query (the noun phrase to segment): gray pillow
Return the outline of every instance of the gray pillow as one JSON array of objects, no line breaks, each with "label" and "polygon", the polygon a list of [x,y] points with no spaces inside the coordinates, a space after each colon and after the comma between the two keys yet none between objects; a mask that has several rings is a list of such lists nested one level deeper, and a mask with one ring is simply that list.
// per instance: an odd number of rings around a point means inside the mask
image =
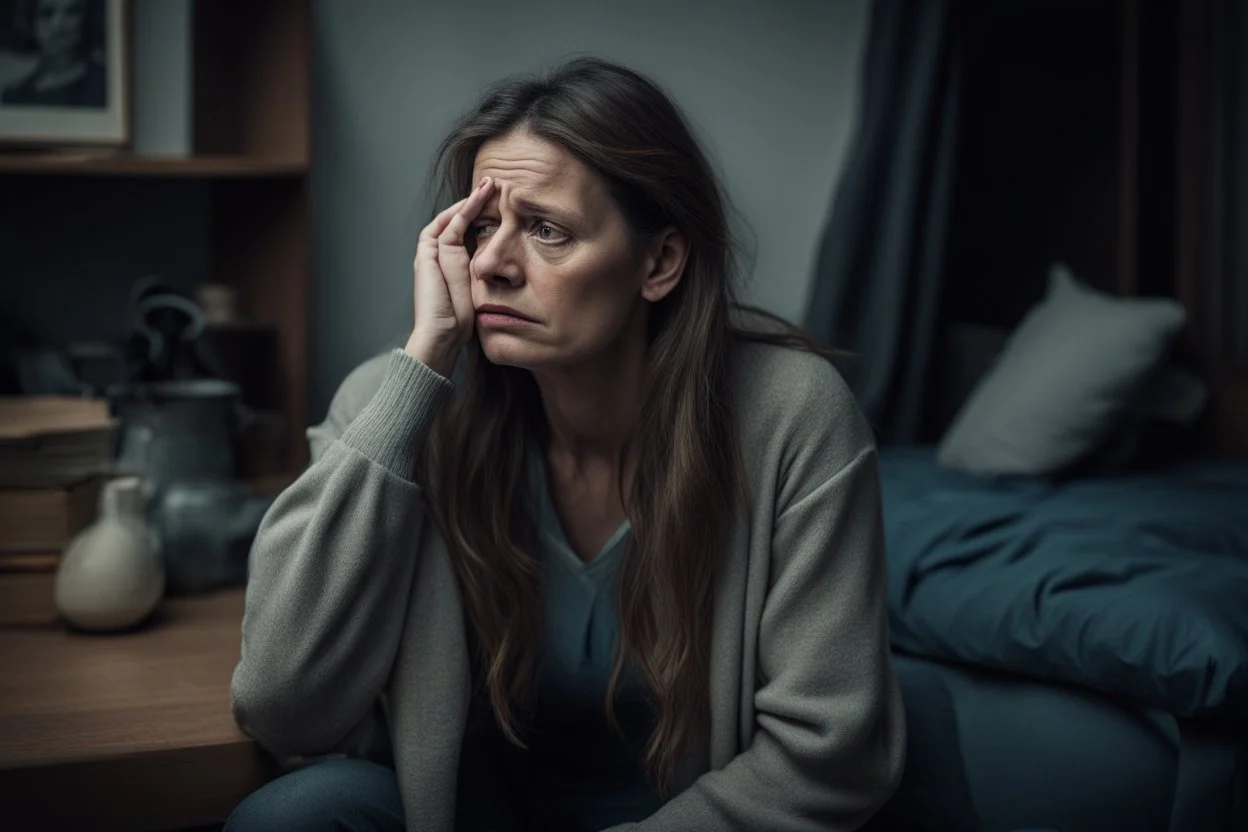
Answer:
[{"label": "gray pillow", "polygon": [[944,435],[936,454],[939,464],[981,475],[1053,475],[1070,467],[1105,441],[1163,366],[1186,318],[1181,304],[1164,298],[1115,298],[1077,282],[1064,264],[1053,265],[1045,298],[1030,311],[1011,336],[997,361],[971,394]]}]

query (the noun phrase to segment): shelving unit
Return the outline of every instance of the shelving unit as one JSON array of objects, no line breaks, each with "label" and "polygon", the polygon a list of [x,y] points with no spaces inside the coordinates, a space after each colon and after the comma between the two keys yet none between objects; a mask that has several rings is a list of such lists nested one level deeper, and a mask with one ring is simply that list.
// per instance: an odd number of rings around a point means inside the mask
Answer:
[{"label": "shelving unit", "polygon": [[285,434],[278,480],[287,478],[306,464],[303,428],[307,423],[310,266],[310,61],[311,17],[310,0],[194,0],[192,15],[191,154],[186,158],[143,157],[122,151],[22,152],[0,154],[0,188],[11,177],[41,177],[38,188],[64,188],[65,178],[95,177],[98,187],[123,187],[137,179],[194,180],[208,185],[206,276],[210,282],[227,285],[236,291],[240,316],[254,323],[273,327],[278,333],[278,382],[271,403],[283,415]]},{"label": "shelving unit", "polygon": [[146,157],[127,153],[95,154],[76,152],[72,153],[40,153],[0,155],[0,174],[100,176],[135,176],[201,178],[225,178],[302,177],[308,173],[307,165],[303,162],[251,158],[235,156],[197,156],[188,158]]}]

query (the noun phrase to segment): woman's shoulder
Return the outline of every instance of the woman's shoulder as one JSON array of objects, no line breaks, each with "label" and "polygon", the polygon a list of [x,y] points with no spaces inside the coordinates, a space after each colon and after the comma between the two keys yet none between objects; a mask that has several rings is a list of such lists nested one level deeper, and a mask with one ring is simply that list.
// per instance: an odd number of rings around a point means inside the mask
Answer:
[{"label": "woman's shoulder", "polygon": [[334,402],[346,408],[359,410],[371,400],[381,386],[390,363],[392,350],[387,350],[369,357],[352,368],[340,384],[335,394]]},{"label": "woman's shoulder", "polygon": [[816,413],[825,413],[833,417],[857,415],[859,410],[854,395],[840,373],[828,358],[807,349],[739,339],[734,345],[732,362],[734,383],[741,407],[773,415],[789,414],[793,418],[807,417]]},{"label": "woman's shoulder", "polygon": [[874,446],[874,435],[849,386],[831,361],[824,356],[807,350],[739,339],[734,347],[732,365],[736,413],[743,444],[747,450],[769,448],[780,454],[817,453],[832,465],[843,465]]},{"label": "woman's shoulder", "polygon": [[372,356],[354,366],[338,386],[331,400],[324,421],[319,425],[313,427],[313,431],[324,431],[331,437],[340,435],[374,397],[382,385],[388,370],[393,349]]}]

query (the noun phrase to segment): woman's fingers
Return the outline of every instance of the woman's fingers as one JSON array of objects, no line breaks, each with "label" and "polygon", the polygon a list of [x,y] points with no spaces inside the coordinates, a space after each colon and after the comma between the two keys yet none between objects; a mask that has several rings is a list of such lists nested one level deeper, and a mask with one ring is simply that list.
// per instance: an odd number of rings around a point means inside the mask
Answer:
[{"label": "woman's fingers", "polygon": [[442,211],[427,225],[421,231],[419,237],[419,243],[436,244],[437,239],[451,219],[463,206],[469,198],[465,197]]},{"label": "woman's fingers", "polygon": [[441,366],[443,362],[436,357],[454,354],[472,335],[474,320],[469,273],[469,253],[463,242],[469,226],[490,198],[494,188],[492,181],[486,177],[468,196],[443,210],[421,231],[413,266],[414,327],[410,343],[416,343],[424,353]]},{"label": "woman's fingers", "polygon": [[437,245],[461,245],[469,223],[474,219],[489,198],[493,190],[493,181],[487,176],[470,195],[449,206],[437,215],[420,233],[417,254],[418,258],[423,251],[425,256],[432,260],[437,260]]},{"label": "woman's fingers", "polygon": [[449,221],[438,238],[438,257],[456,316],[467,328],[471,328],[474,314],[470,286],[470,254],[463,241],[470,224],[479,214],[493,193],[493,181],[486,177]]},{"label": "woman's fingers", "polygon": [[477,216],[493,193],[493,180],[489,177],[485,177],[475,190],[466,199],[459,203],[459,209],[452,214],[449,220],[437,235],[438,242],[443,245],[462,245],[464,237],[469,225]]}]

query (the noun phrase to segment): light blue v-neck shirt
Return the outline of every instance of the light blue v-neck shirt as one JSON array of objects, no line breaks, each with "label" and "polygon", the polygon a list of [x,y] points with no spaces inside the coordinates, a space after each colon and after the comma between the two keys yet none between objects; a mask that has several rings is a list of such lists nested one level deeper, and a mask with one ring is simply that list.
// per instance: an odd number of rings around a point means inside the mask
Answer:
[{"label": "light blue v-neck shirt", "polygon": [[539,465],[538,491],[540,499],[541,580],[544,594],[546,618],[546,635],[539,689],[542,694],[588,709],[602,710],[608,681],[615,656],[619,635],[615,582],[619,564],[631,536],[631,525],[626,519],[596,555],[588,562],[583,561],[569,544],[550,495],[544,472],[545,465]]},{"label": "light blue v-neck shirt", "polygon": [[614,734],[605,720],[605,699],[619,640],[616,577],[632,533],[627,519],[589,562],[582,561],[568,542],[549,492],[544,455],[535,450],[532,455],[533,485],[539,498],[539,561],[545,616],[545,635],[538,679],[536,711],[525,751],[498,740],[493,745],[499,758],[499,771],[535,828],[590,832],[621,823],[643,820],[664,802],[645,780],[642,758],[650,730],[651,711],[639,672],[626,672],[617,691],[614,710],[625,736]]}]

